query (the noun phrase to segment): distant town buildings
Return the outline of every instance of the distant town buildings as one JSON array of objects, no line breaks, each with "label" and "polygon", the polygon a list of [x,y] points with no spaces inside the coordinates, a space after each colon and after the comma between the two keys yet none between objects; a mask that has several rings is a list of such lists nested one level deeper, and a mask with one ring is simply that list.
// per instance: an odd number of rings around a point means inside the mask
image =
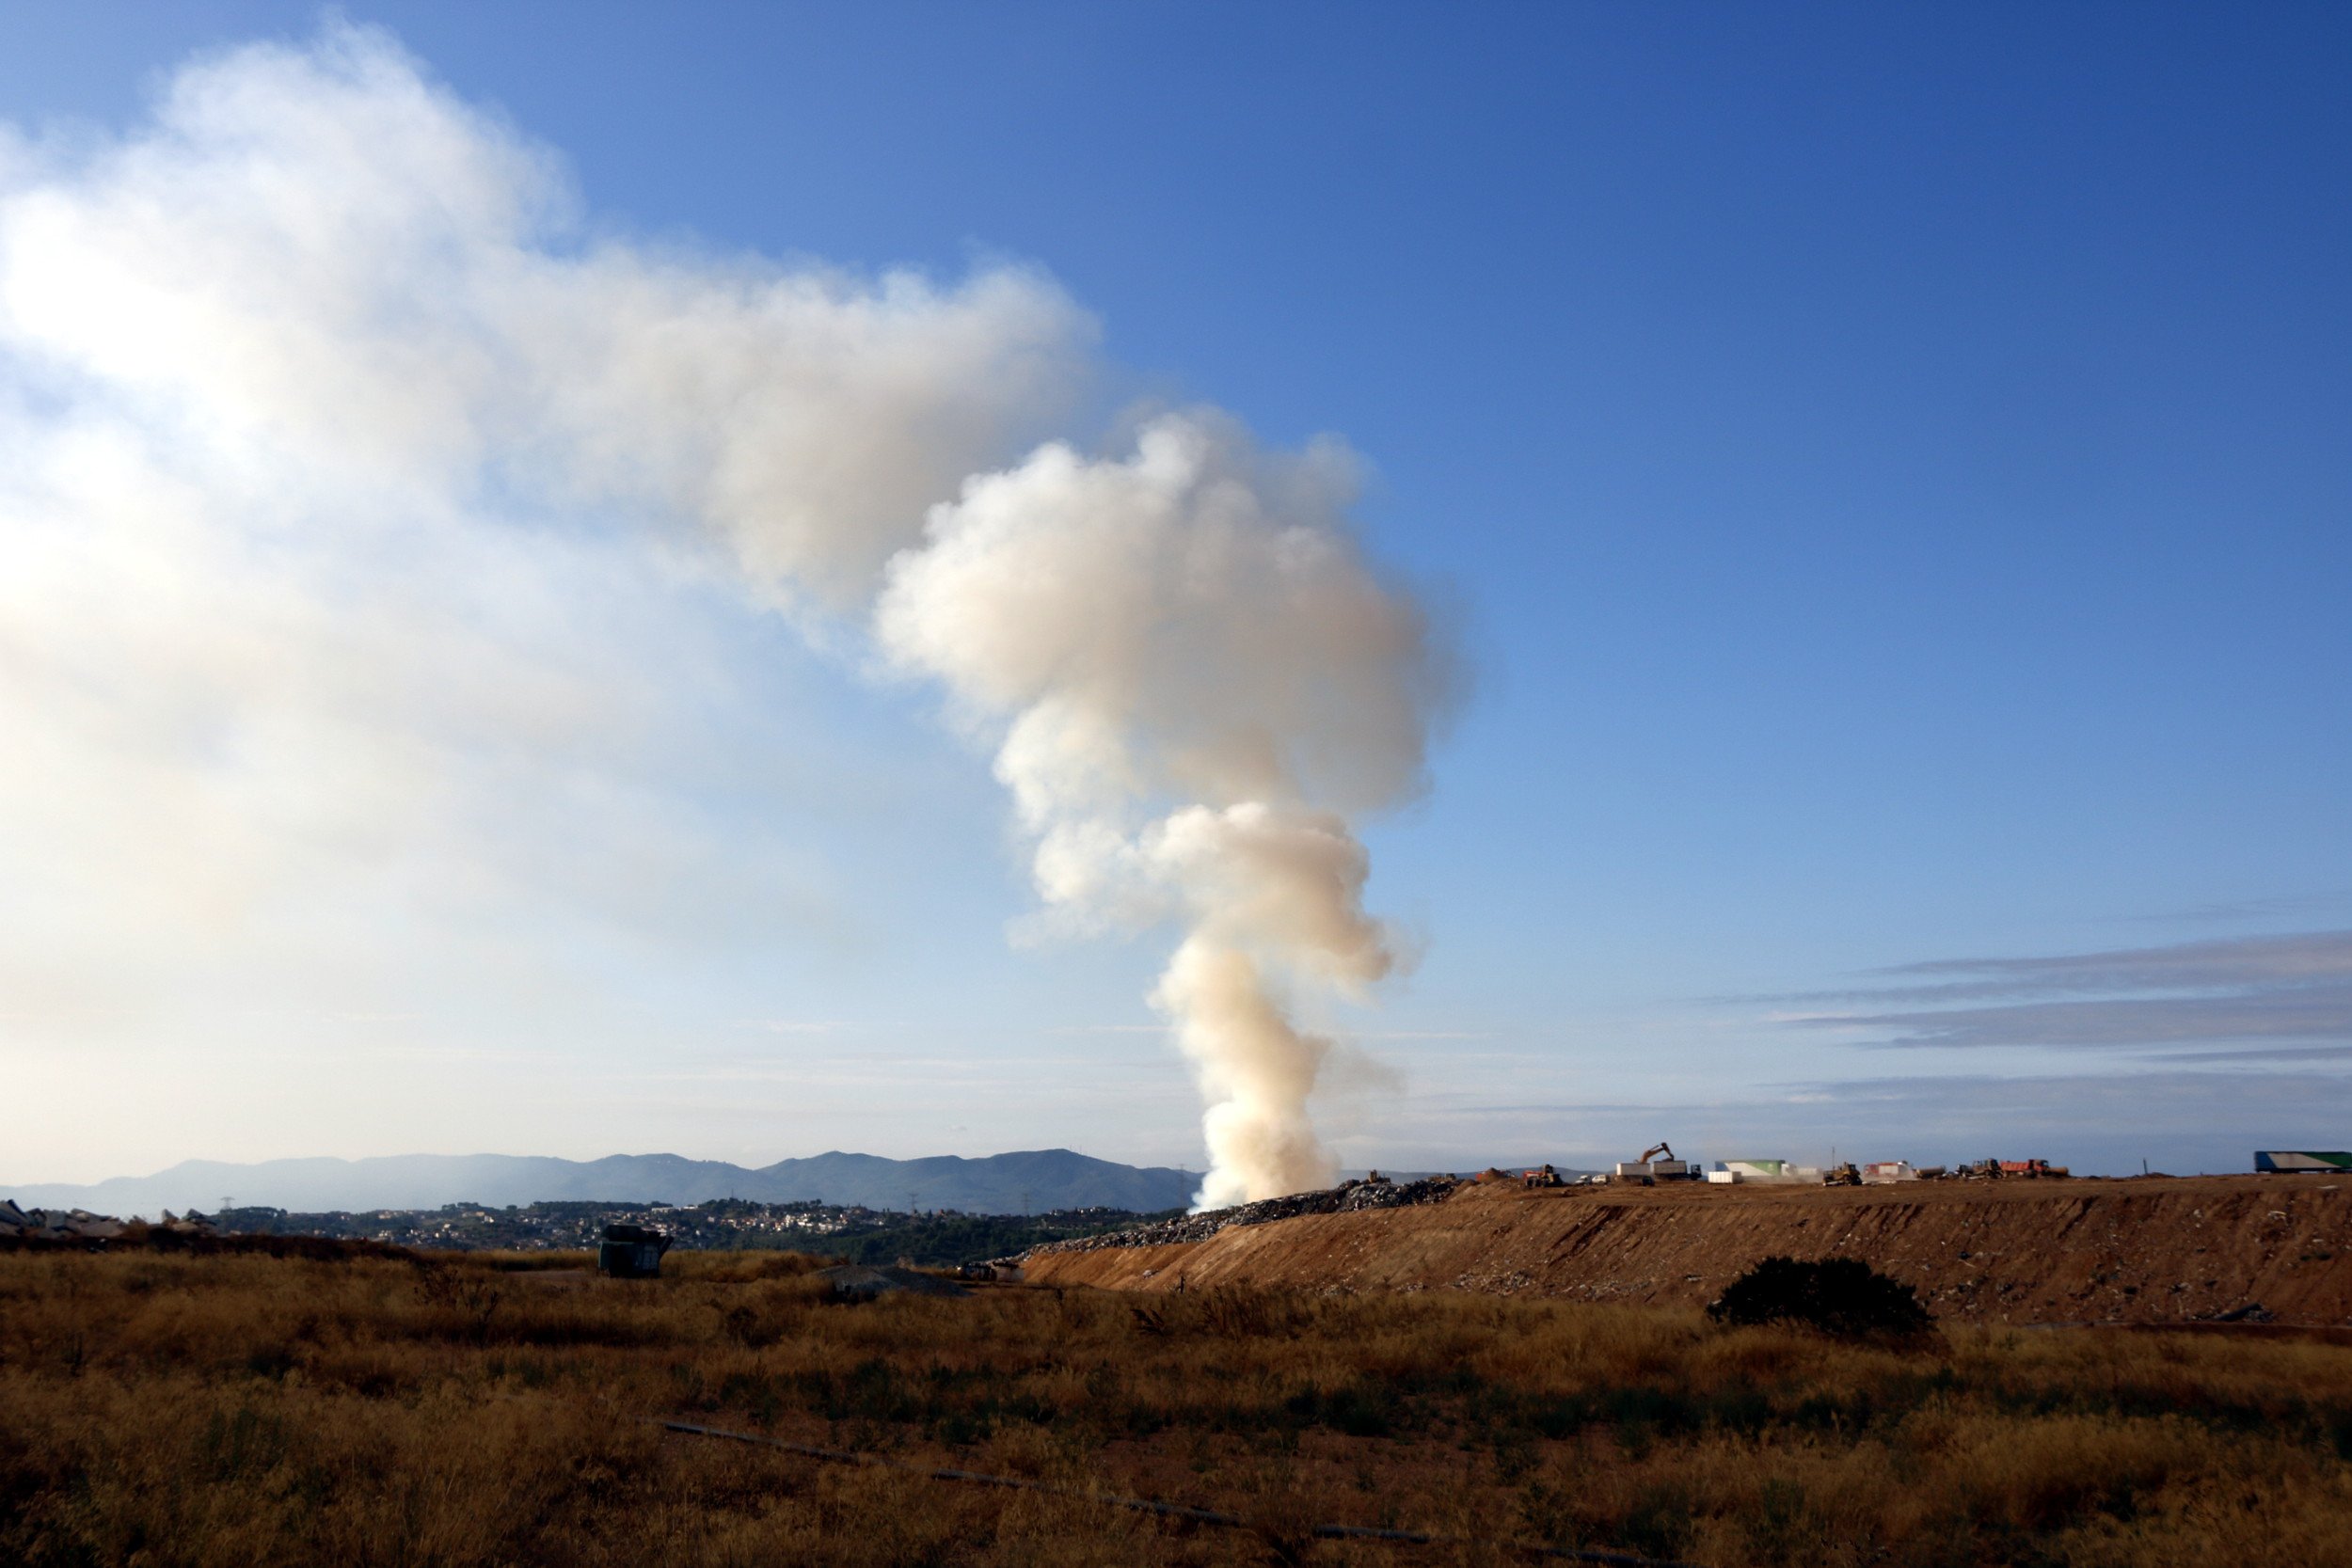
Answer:
[{"label": "distant town buildings", "polygon": [[[920,1214],[810,1201],[776,1204],[716,1198],[696,1206],[583,1201],[548,1202],[504,1208],[461,1202],[436,1210],[299,1212],[255,1205],[180,1217],[167,1212],[152,1227],[192,1234],[319,1237],[421,1248],[473,1250],[597,1250],[612,1228],[636,1228],[669,1236],[678,1247],[707,1250],[794,1250],[858,1257],[883,1247],[889,1259],[913,1250],[926,1262],[1016,1250],[1038,1242],[1092,1233],[1155,1217],[1109,1208],[1058,1210],[1034,1216],[984,1216],[939,1211]],[[125,1222],[83,1212],[28,1211],[0,1198],[0,1242],[101,1243],[125,1234]]]}]

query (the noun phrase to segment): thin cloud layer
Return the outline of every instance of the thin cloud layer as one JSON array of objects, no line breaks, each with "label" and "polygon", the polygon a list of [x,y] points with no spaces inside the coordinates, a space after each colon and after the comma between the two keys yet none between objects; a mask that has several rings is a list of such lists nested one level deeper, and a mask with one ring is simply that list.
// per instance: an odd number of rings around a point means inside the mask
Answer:
[{"label": "thin cloud layer", "polygon": [[1932,960],[1879,971],[1885,977],[1975,976],[1923,986],[1877,990],[1870,994],[1914,1000],[1939,1000],[1947,997],[2050,994],[2063,992],[2229,988],[2298,983],[2352,977],[2352,932],[2330,931],[2188,942],[2157,947],[2045,957]]},{"label": "thin cloud layer", "polygon": [[[1892,984],[1784,999],[1876,1004],[1784,1020],[1792,1028],[1883,1031],[1883,1044],[1903,1046],[2218,1047],[2204,1059],[2223,1059],[2235,1042],[2272,1051],[2288,1042],[2352,1044],[2352,932],[2331,931],[2201,942],[2078,955],[1935,960],[1879,971]],[[1992,1003],[1974,1006],[1936,1006],[1960,1002]]]}]

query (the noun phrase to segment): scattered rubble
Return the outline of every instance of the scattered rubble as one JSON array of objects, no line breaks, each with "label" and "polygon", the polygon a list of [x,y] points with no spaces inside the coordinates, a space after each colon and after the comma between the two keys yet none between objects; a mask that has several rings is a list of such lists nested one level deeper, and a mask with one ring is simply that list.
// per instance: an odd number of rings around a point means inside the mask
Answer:
[{"label": "scattered rubble", "polygon": [[330,1262],[358,1257],[419,1259],[407,1249],[367,1241],[227,1232],[202,1214],[176,1215],[167,1210],[155,1222],[135,1217],[127,1221],[81,1210],[24,1210],[9,1199],[0,1198],[0,1250],[126,1251],[138,1250],[212,1255],[255,1253]]},{"label": "scattered rubble", "polygon": [[1452,1176],[1434,1176],[1407,1182],[1393,1182],[1375,1172],[1366,1178],[1345,1181],[1336,1187],[1192,1214],[1132,1229],[1043,1243],[1025,1256],[1158,1245],[1202,1241],[1231,1227],[1258,1225],[1296,1216],[1404,1207],[1441,1202],[1462,1184]]},{"label": "scattered rubble", "polygon": [[124,1236],[128,1227],[119,1219],[79,1210],[21,1210],[13,1200],[0,1199],[0,1238],[41,1242],[101,1243]]},{"label": "scattered rubble", "polygon": [[951,1281],[904,1266],[877,1266],[850,1264],[818,1270],[814,1276],[826,1282],[835,1299],[846,1302],[866,1301],[882,1294],[902,1293],[957,1297],[968,1296],[971,1292]]},{"label": "scattered rubble", "polygon": [[2231,1310],[2210,1314],[2199,1321],[2224,1323],[2266,1323],[2275,1322],[2275,1315],[2258,1302],[2242,1306]]}]

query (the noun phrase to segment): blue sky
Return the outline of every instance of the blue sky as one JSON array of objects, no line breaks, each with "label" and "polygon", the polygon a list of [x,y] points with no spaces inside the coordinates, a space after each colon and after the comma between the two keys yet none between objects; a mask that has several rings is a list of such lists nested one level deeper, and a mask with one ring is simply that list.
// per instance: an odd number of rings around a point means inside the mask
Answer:
[{"label": "blue sky", "polygon": [[[590,232],[856,268],[1034,266],[1100,324],[1103,363],[1066,432],[1088,440],[1135,399],[1217,401],[1279,447],[1336,432],[1371,466],[1359,530],[1455,626],[1473,679],[1418,800],[1369,823],[1370,904],[1410,928],[1419,967],[1339,1020],[1377,1061],[1327,1085],[1318,1117],[1349,1164],[1624,1157],[1661,1135],[1687,1152],[2049,1157],[2096,1168],[2239,1168],[2250,1148],[2352,1140],[2352,614],[2348,18],[2315,7],[360,6],[460,100],[488,108],[566,164]],[[476,911],[522,955],[483,982],[428,954],[434,903],[376,888],[368,947],[417,955],[337,995],[270,1010],[288,951],[257,935],[129,1023],[86,1030],[25,1006],[0,1035],[0,1060],[36,1085],[103,1083],[130,1107],[115,1131],[56,1130],[8,1153],[0,1180],[96,1178],[183,1158],[487,1148],[590,1156],[626,1148],[759,1161],[842,1146],[900,1156],[1063,1144],[1116,1159],[1200,1163],[1194,1086],[1142,1001],[1170,940],[1009,942],[1035,901],[1001,789],[927,690],[806,643],[779,620],[713,602],[689,617],[728,694],[674,719],[722,760],[638,784],[723,850],[657,878],[671,911],[646,927],[566,892],[603,846],[551,844],[515,899]],[[195,52],[317,33],[309,7],[23,8],[0,22],[0,119],[51,139],[135,131],[159,84]],[[1973,1008],[1964,1027],[1902,1021]]]}]

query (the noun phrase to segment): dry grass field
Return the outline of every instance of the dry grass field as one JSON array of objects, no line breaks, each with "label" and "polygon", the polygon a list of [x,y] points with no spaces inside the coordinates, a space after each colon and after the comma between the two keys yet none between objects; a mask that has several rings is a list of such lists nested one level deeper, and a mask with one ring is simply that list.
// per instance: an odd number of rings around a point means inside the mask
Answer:
[{"label": "dry grass field", "polygon": [[[799,1257],[674,1253],[660,1282],[617,1283],[474,1255],[426,1262],[126,1254],[0,1254],[0,1563],[268,1565],[1513,1562],[1536,1559],[1501,1546],[1311,1541],[1314,1522],[1398,1527],[1478,1541],[1617,1549],[1708,1564],[2284,1564],[2352,1559],[2352,1348],[2273,1339],[1963,1327],[1912,1348],[1843,1346],[1791,1328],[1716,1329],[1692,1311],[1430,1293],[1316,1297],[1232,1290],[1144,1298],[1074,1290],[986,1289],[970,1299],[830,1304]],[[1065,1495],[959,1484],[663,1432],[645,1418],[673,1418],[895,1458],[1206,1506],[1250,1519],[1249,1530],[1187,1526]]]}]

